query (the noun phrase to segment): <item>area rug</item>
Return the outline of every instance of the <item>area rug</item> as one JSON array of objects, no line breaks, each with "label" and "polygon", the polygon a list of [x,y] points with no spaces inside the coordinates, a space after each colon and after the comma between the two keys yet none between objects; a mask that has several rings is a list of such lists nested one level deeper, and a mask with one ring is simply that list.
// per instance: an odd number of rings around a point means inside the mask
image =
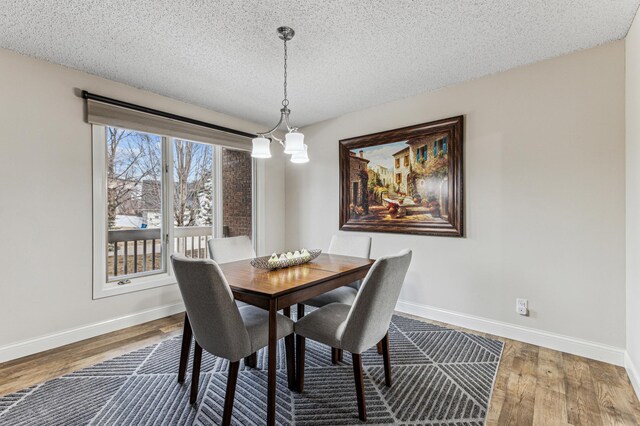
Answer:
[{"label": "area rug", "polygon": [[[181,337],[176,337],[30,388],[0,398],[0,425],[218,425],[221,421],[225,393],[228,362],[205,353],[203,357],[199,398],[196,408],[189,404],[189,375],[182,386],[176,382]],[[368,424],[437,425],[483,425],[503,347],[502,342],[395,315],[390,328],[390,348],[393,382],[392,388],[385,387],[382,360],[375,347],[363,354]],[[359,424],[350,354],[345,353],[343,363],[332,365],[329,347],[307,340],[305,390],[301,395],[287,389],[284,346],[281,341],[278,354],[277,423],[284,425],[336,425]],[[267,351],[262,349],[259,353],[257,369],[247,368],[241,363],[233,414],[233,425],[263,425],[266,418]]]}]

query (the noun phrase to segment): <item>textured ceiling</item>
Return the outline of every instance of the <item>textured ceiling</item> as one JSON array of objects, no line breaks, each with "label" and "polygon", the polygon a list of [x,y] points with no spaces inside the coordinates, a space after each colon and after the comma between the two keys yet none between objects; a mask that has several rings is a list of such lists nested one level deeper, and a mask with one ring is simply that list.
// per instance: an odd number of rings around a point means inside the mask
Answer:
[{"label": "textured ceiling", "polygon": [[197,0],[51,0],[31,1],[1,0],[0,5],[0,46],[174,98],[268,125],[276,123],[282,97],[282,44],[274,30],[280,25],[294,27],[296,35],[289,45],[289,94],[293,125],[302,126],[353,111],[622,38],[626,35],[640,0],[491,0],[481,1],[427,0],[423,1],[391,0],[372,1],[354,0],[279,1]]}]

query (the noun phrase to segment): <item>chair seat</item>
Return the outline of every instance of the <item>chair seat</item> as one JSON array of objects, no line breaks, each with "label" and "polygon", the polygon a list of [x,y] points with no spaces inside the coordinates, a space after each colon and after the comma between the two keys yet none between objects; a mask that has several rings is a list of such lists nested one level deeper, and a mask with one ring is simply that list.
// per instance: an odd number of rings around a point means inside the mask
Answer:
[{"label": "chair seat", "polygon": [[358,290],[350,286],[343,286],[302,302],[306,305],[316,307],[321,307],[333,303],[338,303],[351,305],[355,299],[358,292]]},{"label": "chair seat", "polygon": [[330,346],[336,348],[340,348],[342,336],[351,307],[349,304],[337,303],[331,303],[306,315],[301,319],[295,323],[295,332],[299,335]]},{"label": "chair seat", "polygon": [[[251,345],[251,354],[267,346],[268,346],[269,328],[269,313],[265,310],[251,305],[247,305],[240,308],[239,310],[248,333]],[[293,333],[294,323],[291,319],[280,314],[277,314],[277,340]],[[244,355],[248,356],[249,354]]]}]

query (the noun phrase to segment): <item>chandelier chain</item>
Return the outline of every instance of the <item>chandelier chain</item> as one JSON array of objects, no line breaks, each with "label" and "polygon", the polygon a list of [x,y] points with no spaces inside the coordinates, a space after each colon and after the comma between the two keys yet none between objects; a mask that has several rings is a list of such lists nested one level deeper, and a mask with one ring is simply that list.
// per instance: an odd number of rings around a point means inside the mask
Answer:
[{"label": "chandelier chain", "polygon": [[287,98],[287,61],[288,57],[287,46],[287,41],[285,38],[284,43],[284,87],[283,85],[284,91],[284,98],[282,102],[282,104],[285,108],[288,106],[289,102]]}]

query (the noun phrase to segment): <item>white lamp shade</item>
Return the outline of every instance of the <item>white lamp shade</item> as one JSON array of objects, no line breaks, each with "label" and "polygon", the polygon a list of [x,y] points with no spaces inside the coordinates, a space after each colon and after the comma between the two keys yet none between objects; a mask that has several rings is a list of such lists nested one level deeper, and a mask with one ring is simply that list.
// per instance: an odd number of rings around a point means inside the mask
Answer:
[{"label": "white lamp shade", "polygon": [[262,137],[259,137],[252,139],[252,152],[251,156],[255,158],[271,158],[270,147],[270,140],[266,138]]},{"label": "white lamp shade", "polygon": [[293,163],[305,163],[309,162],[309,160],[307,150],[308,148],[306,144],[303,145],[303,150],[301,151],[296,152],[292,154],[291,161]]},{"label": "white lamp shade", "polygon": [[290,132],[285,135],[285,146],[284,153],[289,154],[293,154],[297,152],[302,152],[304,149],[304,134],[297,132]]}]

